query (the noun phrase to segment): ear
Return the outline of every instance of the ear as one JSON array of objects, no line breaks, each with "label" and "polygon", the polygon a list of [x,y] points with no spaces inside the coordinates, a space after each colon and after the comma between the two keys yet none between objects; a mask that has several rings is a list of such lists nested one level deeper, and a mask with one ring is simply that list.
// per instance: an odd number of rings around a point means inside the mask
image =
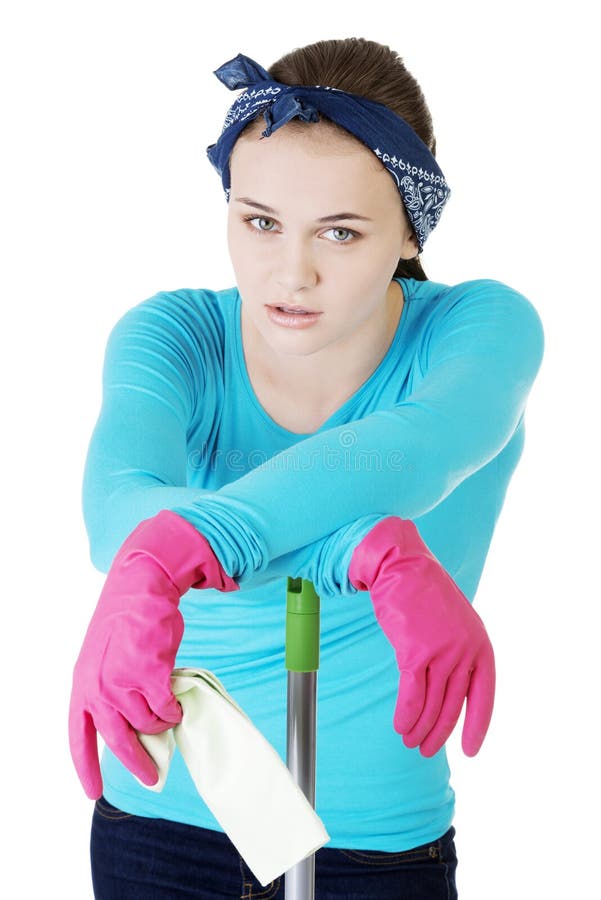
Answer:
[{"label": "ear", "polygon": [[410,232],[404,240],[401,245],[399,257],[407,260],[415,258],[419,252],[419,244],[412,228]]}]

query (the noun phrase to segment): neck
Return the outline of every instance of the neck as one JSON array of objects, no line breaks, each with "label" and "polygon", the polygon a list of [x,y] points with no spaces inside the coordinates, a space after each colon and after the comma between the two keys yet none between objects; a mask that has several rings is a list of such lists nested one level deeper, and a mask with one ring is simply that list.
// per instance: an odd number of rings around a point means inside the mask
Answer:
[{"label": "neck", "polygon": [[348,340],[338,341],[309,356],[297,357],[279,353],[269,346],[242,310],[242,328],[244,352],[249,373],[253,371],[255,380],[260,379],[277,391],[280,396],[293,398],[296,404],[303,397],[303,407],[317,411],[341,406],[371,376],[386,354],[391,344],[402,313],[404,302],[403,292],[397,281],[391,281],[381,315],[369,321],[361,334],[352,334]]}]

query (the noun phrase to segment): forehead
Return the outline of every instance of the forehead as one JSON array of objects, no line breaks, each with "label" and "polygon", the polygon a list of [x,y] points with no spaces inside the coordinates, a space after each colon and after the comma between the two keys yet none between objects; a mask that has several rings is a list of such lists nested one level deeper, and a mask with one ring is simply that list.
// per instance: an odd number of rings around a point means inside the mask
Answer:
[{"label": "forehead", "polygon": [[266,124],[262,121],[240,134],[230,157],[230,172],[232,188],[238,194],[257,196],[257,191],[264,186],[271,196],[281,189],[296,187],[302,182],[303,190],[331,195],[364,197],[366,193],[382,193],[390,195],[392,182],[389,174],[372,151],[348,133],[341,136],[318,123],[293,123],[288,123],[261,140],[260,134]]}]

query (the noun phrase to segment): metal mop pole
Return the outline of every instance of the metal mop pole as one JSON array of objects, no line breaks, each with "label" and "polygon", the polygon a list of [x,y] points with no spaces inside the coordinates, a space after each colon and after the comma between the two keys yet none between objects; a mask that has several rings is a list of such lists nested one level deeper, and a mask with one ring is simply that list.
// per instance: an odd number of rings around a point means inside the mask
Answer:
[{"label": "metal mop pole", "polygon": [[[320,620],[320,600],[311,581],[305,579],[287,577],[286,643],[285,647],[288,676],[287,715],[287,765],[297,783],[311,804],[315,809],[316,733],[316,699],[317,671],[319,666]],[[315,853],[288,869],[285,874],[285,900],[315,900]]]}]

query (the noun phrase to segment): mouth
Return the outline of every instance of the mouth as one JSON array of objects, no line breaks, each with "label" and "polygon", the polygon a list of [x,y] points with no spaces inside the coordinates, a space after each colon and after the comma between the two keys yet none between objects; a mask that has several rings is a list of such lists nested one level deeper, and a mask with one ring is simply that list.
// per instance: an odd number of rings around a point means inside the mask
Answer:
[{"label": "mouth", "polygon": [[282,312],[291,314],[308,315],[317,315],[322,314],[318,311],[312,310],[299,306],[288,306],[284,305],[268,304],[268,307],[272,309],[278,310]]}]

